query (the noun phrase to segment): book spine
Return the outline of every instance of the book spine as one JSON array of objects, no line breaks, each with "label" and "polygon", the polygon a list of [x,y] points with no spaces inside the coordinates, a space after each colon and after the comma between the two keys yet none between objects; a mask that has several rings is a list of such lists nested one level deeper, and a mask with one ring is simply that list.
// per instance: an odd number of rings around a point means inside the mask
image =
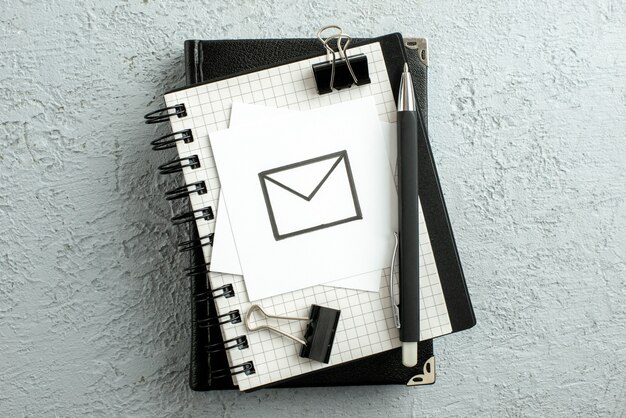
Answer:
[{"label": "book spine", "polygon": [[203,81],[203,75],[202,71],[203,65],[203,50],[200,46],[202,41],[196,40],[186,40],[184,43],[185,70],[186,84],[191,85]]}]

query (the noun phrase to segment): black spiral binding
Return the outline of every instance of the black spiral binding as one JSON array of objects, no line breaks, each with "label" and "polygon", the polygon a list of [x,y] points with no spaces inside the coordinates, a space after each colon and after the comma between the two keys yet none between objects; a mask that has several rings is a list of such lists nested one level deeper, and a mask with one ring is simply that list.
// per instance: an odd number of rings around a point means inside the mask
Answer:
[{"label": "black spiral binding", "polygon": [[192,250],[209,245],[213,246],[213,240],[214,234],[210,232],[210,234],[200,237],[196,239],[185,241],[179,244],[178,247],[179,252],[191,251]]},{"label": "black spiral binding", "polygon": [[175,225],[179,225],[197,220],[202,219],[209,221],[214,219],[214,214],[212,208],[209,206],[196,210],[194,210],[177,215],[171,218],[172,223]]},{"label": "black spiral binding", "polygon": [[206,350],[207,348],[208,353],[213,353],[220,352],[224,350],[230,350],[236,348],[240,350],[245,349],[249,347],[248,342],[246,336],[240,336],[221,342],[206,345]]},{"label": "black spiral binding", "polygon": [[162,136],[152,141],[151,140],[152,150],[163,150],[175,147],[176,146],[176,142],[181,141],[185,143],[190,143],[194,141],[193,137],[192,132],[189,128],[184,130],[170,133]]},{"label": "black spiral binding", "polygon": [[232,324],[241,323],[242,320],[241,315],[239,310],[232,310],[225,314],[205,318],[196,322],[200,328],[209,328],[215,326],[220,326],[226,324]]},{"label": "black spiral binding", "polygon": [[216,299],[221,297],[226,298],[230,298],[235,296],[235,292],[232,284],[226,284],[215,289],[209,290],[205,292],[199,293],[195,295],[195,302],[200,303]]},{"label": "black spiral binding", "polygon": [[191,278],[195,278],[199,276],[206,277],[210,271],[210,263],[204,263],[202,264],[197,264],[185,269],[186,275],[187,277]]},{"label": "black spiral binding", "polygon": [[[197,181],[199,182],[190,183],[176,188],[166,192],[166,200],[173,200],[185,197],[190,195],[195,192],[199,195],[205,194],[207,191],[206,185],[204,181]],[[191,191],[190,188],[194,188]]]},{"label": "black spiral binding", "polygon": [[[239,310],[234,310],[218,316],[215,306],[215,298],[230,298],[235,296],[235,291],[232,284],[227,284],[211,290],[210,285],[206,279],[209,272],[209,263],[193,264],[185,270],[187,277],[195,282],[199,280],[206,281],[206,290],[193,295],[193,302],[201,309],[200,304],[206,304],[206,317],[195,321],[196,330],[205,330],[203,349],[208,358],[208,367],[211,368],[211,356],[225,356],[225,352],[236,348],[240,350],[247,349],[249,345],[247,336],[238,336],[229,340],[223,341],[220,335],[216,337],[210,329],[224,325],[242,323],[242,317]],[[185,129],[180,131],[169,133],[151,141],[152,150],[164,150],[176,147],[177,142],[190,143],[194,141],[191,129]],[[185,168],[198,169],[201,165],[198,155],[192,155],[172,160],[159,166],[158,169],[161,174],[170,174],[180,172]],[[157,110],[149,113],[144,116],[146,123],[153,124],[167,121],[172,117],[182,118],[188,115],[184,104],[177,105]],[[254,362],[248,361],[234,366],[209,371],[209,380],[220,380],[227,377],[241,374],[250,375],[255,373]],[[180,225],[199,220],[211,221],[215,218],[211,205],[203,208],[186,212],[174,216],[170,219],[174,225]],[[170,201],[189,196],[194,193],[201,195],[207,193],[207,187],[205,181],[196,181],[165,192],[166,199]],[[213,245],[214,234],[212,233],[199,237],[196,231],[193,239],[182,242],[178,245],[179,252],[196,251],[207,245]],[[209,334],[213,335],[215,343],[211,341]],[[220,334],[219,330],[214,331]]]},{"label": "black spiral binding", "polygon": [[177,104],[170,107],[162,108],[144,115],[145,123],[149,124],[153,124],[158,123],[169,121],[170,117],[174,116],[178,116],[180,118],[187,116],[186,108],[184,104]]},{"label": "black spiral binding", "polygon": [[181,158],[175,159],[163,164],[158,167],[160,174],[170,174],[182,171],[186,166],[192,169],[200,168],[200,164],[199,159],[197,155],[192,155],[192,156]]},{"label": "black spiral binding", "polygon": [[211,377],[215,379],[219,379],[224,377],[237,375],[240,374],[250,375],[255,373],[254,365],[252,361],[248,361],[241,364],[233,366],[223,369],[213,370],[211,373]]}]

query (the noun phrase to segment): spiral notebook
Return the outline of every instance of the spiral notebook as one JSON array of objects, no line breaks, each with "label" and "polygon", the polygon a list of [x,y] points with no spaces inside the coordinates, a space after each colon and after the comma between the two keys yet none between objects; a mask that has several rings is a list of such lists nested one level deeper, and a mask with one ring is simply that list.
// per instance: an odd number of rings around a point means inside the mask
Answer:
[{"label": "spiral notebook", "polygon": [[[375,41],[350,50],[354,53],[365,53],[370,61],[371,84],[323,96],[317,94],[310,67],[323,58],[316,57],[289,64],[168,93],[165,97],[168,107],[176,113],[169,118],[174,132],[170,138],[176,142],[180,158],[176,164],[183,167],[186,185],[168,193],[169,198],[190,197],[200,236],[200,240],[183,244],[183,248],[201,246],[207,265],[210,260],[213,220],[212,208],[216,207],[219,184],[208,141],[208,133],[227,127],[229,107],[233,100],[296,109],[308,109],[361,96],[373,96],[377,100],[380,118],[391,122],[395,121],[395,106],[389,74],[399,73],[403,63],[401,45],[398,41],[397,52],[384,54],[397,58],[386,62],[379,41]],[[229,366],[225,372],[231,373],[242,391],[274,383],[329,366],[298,357],[297,348],[294,344],[266,333],[247,334],[240,318],[250,306],[242,277],[210,273],[211,293],[206,295],[215,299],[218,316],[221,318],[223,339],[227,342]],[[391,302],[388,292],[389,271],[385,271],[380,293],[363,292],[319,286],[259,301],[262,305],[276,313],[304,316],[312,303],[325,304],[343,310],[330,365],[336,365],[395,348],[400,345],[392,317]],[[437,270],[427,236],[421,237],[424,274],[422,284],[427,300],[422,300],[422,339],[445,334],[453,331]],[[302,324],[292,324],[290,332],[302,333]]]}]

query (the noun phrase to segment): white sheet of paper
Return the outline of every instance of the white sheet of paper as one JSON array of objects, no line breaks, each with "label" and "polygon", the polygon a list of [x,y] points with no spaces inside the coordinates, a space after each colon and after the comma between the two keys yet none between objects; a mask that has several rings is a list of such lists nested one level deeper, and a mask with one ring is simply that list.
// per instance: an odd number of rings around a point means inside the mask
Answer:
[{"label": "white sheet of paper", "polygon": [[[387,150],[373,100],[366,98],[314,110],[302,115],[284,118],[279,129],[273,124],[246,128],[238,127],[209,134],[214,154],[246,287],[251,301],[367,272],[376,272],[388,266],[393,246],[393,232],[397,227],[397,198],[387,155]],[[345,152],[343,157],[332,153]],[[350,172],[354,191],[351,191]]]},{"label": "white sheet of paper", "polygon": [[[217,213],[211,265],[211,270],[224,273],[243,275],[228,215],[228,210],[221,191],[217,207]],[[297,112],[293,110],[240,103],[233,103],[231,110],[229,127],[255,126],[259,124],[268,123],[280,124],[283,119]],[[324,285],[365,291],[378,292],[380,288],[381,271],[376,271],[365,273],[339,280],[326,283]],[[387,147],[387,153],[390,163],[390,167],[394,168],[397,153],[396,130],[396,123],[380,122],[383,132],[383,139]]]}]

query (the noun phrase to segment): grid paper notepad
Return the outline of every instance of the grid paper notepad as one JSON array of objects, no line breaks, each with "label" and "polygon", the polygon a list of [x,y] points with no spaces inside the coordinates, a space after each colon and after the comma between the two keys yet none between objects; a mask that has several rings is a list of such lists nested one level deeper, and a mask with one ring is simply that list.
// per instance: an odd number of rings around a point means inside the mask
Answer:
[{"label": "grid paper notepad", "polygon": [[[173,132],[191,128],[194,141],[189,143],[176,142],[180,158],[198,155],[201,168],[183,168],[186,184],[204,181],[207,187],[206,194],[191,193],[190,197],[193,210],[217,206],[220,184],[208,137],[209,133],[227,128],[232,102],[239,102],[300,110],[306,110],[368,96],[374,97],[380,120],[390,122],[396,121],[396,107],[380,43],[377,42],[349,49],[351,54],[364,53],[368,58],[371,83],[318,96],[311,66],[326,59],[322,56],[165,94],[166,106],[185,104],[187,116],[170,118]],[[342,310],[329,365],[299,357],[300,346],[292,341],[266,330],[248,333],[243,322],[221,325],[222,334],[225,341],[241,336],[247,336],[248,348],[226,350],[231,368],[252,360],[255,373],[233,375],[233,381],[242,390],[247,390],[320,369],[399,347],[398,331],[394,325],[391,300],[389,293],[390,268],[382,272],[381,288],[378,293],[337,288],[321,285],[257,301],[266,310],[277,315],[308,317],[311,304],[316,304]],[[428,339],[453,332],[451,326],[427,230],[420,205],[420,340]],[[218,316],[237,309],[243,317],[250,306],[242,276],[217,273],[209,273],[209,279],[212,290],[231,283],[235,293],[234,297],[215,299]],[[268,323],[300,337],[306,328],[305,321],[278,321],[270,319]],[[212,233],[215,225],[214,221],[196,220],[200,237]],[[209,265],[212,246],[203,246],[205,262]]]}]

